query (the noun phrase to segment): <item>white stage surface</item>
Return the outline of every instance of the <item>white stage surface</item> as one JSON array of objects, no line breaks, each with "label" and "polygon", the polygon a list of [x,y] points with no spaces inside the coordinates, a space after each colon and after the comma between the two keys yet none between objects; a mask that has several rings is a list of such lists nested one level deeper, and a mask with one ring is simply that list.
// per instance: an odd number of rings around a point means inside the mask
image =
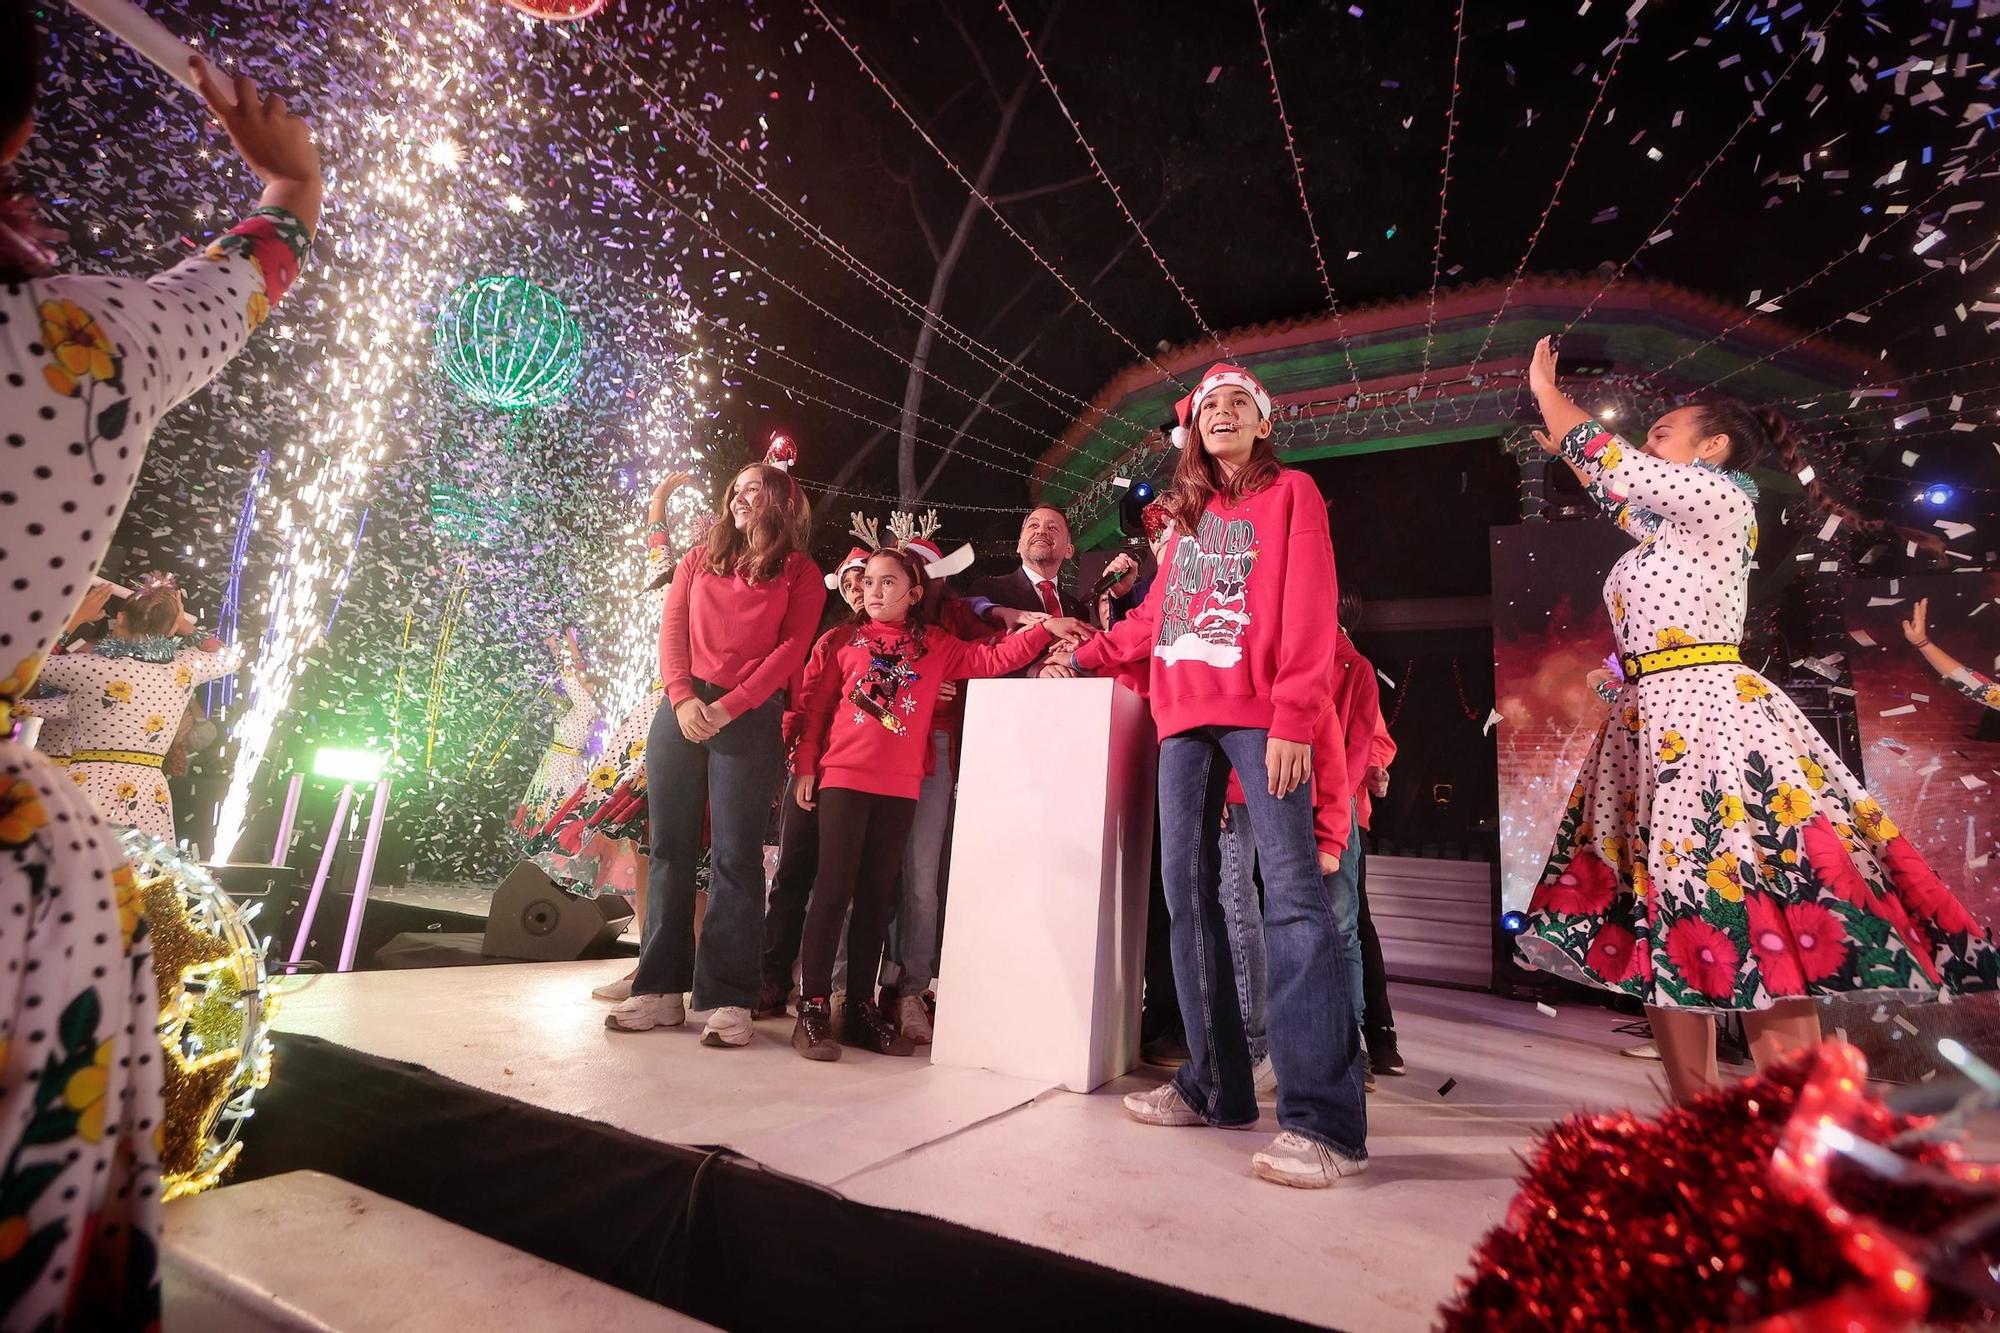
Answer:
[{"label": "white stage surface", "polygon": [[1142,1127],[1123,1116],[1118,1095],[1159,1081],[1160,1071],[1144,1068],[1088,1096],[1055,1091],[1018,1079],[847,1050],[838,1064],[808,1064],[789,1049],[790,1021],[760,1023],[751,1046],[735,1051],[700,1047],[697,1026],[632,1035],[609,1034],[587,990],[630,965],[616,960],[327,975],[284,1002],[277,1027],[424,1067],[477,1088],[675,1145],[726,1144],[749,1158],[870,1205],[914,1211],[1272,1313],[1351,1331],[1425,1329],[1463,1271],[1476,1240],[1504,1215],[1522,1152],[1536,1127],[1583,1107],[1658,1106],[1657,1063],[1622,1058],[1611,1012],[1578,1006],[1548,1017],[1535,1006],[1472,993],[1400,985],[1393,991],[1408,1077],[1384,1079],[1370,1100],[1372,1170],[1329,1191],[1293,1191],[1253,1179],[1248,1157],[1277,1126],[1269,1105],[1258,1133]]}]

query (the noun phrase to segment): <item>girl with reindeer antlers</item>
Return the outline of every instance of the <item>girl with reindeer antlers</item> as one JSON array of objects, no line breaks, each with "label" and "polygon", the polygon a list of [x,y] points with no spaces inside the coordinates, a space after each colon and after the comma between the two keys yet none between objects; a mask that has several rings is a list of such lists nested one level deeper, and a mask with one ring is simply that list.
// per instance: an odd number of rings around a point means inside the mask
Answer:
[{"label": "girl with reindeer antlers", "polygon": [[[806,916],[801,966],[801,1002],[792,1045],[808,1060],[838,1060],[843,1042],[888,1055],[911,1056],[913,1041],[865,995],[881,957],[883,937],[934,746],[933,723],[941,689],[947,682],[1017,671],[1047,649],[1055,636],[1082,636],[1088,628],[1072,618],[1051,620],[996,644],[972,644],[940,623],[931,570],[950,571],[933,541],[935,516],[919,523],[901,515],[891,528],[899,540],[868,555],[862,568],[861,609],[853,623],[831,630],[815,645],[807,671],[800,733],[793,759],[795,803],[820,814],[818,870]],[[842,1032],[836,1037],[831,1010],[832,976],[840,927],[852,905],[847,937],[850,984]],[[856,524],[865,541],[874,536],[874,525]]]}]

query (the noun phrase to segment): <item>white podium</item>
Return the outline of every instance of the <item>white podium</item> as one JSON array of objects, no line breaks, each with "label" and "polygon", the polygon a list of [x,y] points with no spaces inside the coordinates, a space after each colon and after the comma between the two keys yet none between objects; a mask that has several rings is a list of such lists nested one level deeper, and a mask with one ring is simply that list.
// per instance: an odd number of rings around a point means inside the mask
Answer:
[{"label": "white podium", "polygon": [[1145,700],[1109,679],[1055,680],[996,679],[971,682],[967,694],[932,1062],[1051,1082],[1084,1093],[1130,1070],[1136,1064],[1158,746]]}]

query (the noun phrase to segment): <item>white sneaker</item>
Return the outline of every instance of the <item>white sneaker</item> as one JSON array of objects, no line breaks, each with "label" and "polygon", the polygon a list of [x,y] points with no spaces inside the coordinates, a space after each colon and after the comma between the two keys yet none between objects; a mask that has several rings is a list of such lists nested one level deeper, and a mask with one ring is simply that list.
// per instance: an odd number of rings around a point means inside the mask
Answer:
[{"label": "white sneaker", "polygon": [[1253,1156],[1251,1166],[1253,1175],[1266,1180],[1298,1188],[1327,1188],[1338,1178],[1357,1175],[1366,1170],[1369,1164],[1367,1159],[1353,1159],[1294,1132],[1287,1131],[1278,1135],[1270,1145]]},{"label": "white sneaker", "polygon": [[1661,1058],[1657,1045],[1654,1041],[1648,1041],[1638,1045],[1621,1049],[1619,1055],[1629,1058],[1659,1061]]},{"label": "white sneaker", "polygon": [[643,1032],[659,1027],[678,1027],[686,1022],[686,1012],[682,996],[678,994],[658,995],[631,995],[606,1015],[605,1025],[609,1030],[627,1032]]},{"label": "white sneaker", "polygon": [[1187,1104],[1172,1082],[1167,1082],[1147,1091],[1128,1094],[1123,1098],[1124,1109],[1131,1118],[1145,1124],[1172,1127],[1195,1126],[1205,1123],[1192,1107]]},{"label": "white sneaker", "polygon": [[591,993],[593,998],[612,1001],[623,1001],[630,998],[632,993],[632,983],[636,975],[636,969],[622,978],[594,988]]},{"label": "white sneaker", "polygon": [[719,1006],[712,1011],[705,1025],[701,1038],[702,1044],[717,1047],[742,1047],[750,1042],[753,1031],[750,1008],[741,1006]]},{"label": "white sneaker", "polygon": [[1275,1096],[1278,1086],[1277,1076],[1271,1058],[1267,1055],[1258,1061],[1253,1067],[1253,1080],[1256,1093],[1261,1097]]}]

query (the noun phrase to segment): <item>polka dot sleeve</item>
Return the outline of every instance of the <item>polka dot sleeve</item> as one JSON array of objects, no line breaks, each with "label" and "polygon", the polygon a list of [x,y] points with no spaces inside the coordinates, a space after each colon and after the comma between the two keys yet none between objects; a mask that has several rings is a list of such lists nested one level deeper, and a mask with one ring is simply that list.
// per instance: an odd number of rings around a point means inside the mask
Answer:
[{"label": "polka dot sleeve", "polygon": [[[133,395],[131,410],[138,426],[149,431],[158,418],[209,382],[245,345],[296,276],[309,239],[301,223],[285,210],[262,207],[199,255],[146,280],[71,273],[45,281],[44,325],[56,324],[49,385],[67,396],[76,396],[76,385],[57,381],[102,380]],[[85,357],[65,355],[69,345],[103,346],[102,367]],[[113,336],[91,344],[93,315]],[[117,434],[100,421],[98,433],[110,438]]]},{"label": "polka dot sleeve", "polygon": [[1646,455],[1592,421],[1585,421],[1566,434],[1561,443],[1562,456],[1582,473],[1587,484],[1598,483],[1612,502],[1646,511],[1667,523],[1704,535],[1734,533],[1743,527],[1755,507],[1747,494],[1721,469],[1671,463]]},{"label": "polka dot sleeve", "polygon": [[242,664],[243,650],[240,644],[230,644],[211,651],[197,647],[183,648],[173,659],[173,665],[187,668],[193,684],[198,684],[234,673]]},{"label": "polka dot sleeve", "polygon": [[1962,667],[1945,675],[1943,679],[1961,693],[1990,709],[2000,710],[2000,686],[1990,679],[1968,668]]}]

